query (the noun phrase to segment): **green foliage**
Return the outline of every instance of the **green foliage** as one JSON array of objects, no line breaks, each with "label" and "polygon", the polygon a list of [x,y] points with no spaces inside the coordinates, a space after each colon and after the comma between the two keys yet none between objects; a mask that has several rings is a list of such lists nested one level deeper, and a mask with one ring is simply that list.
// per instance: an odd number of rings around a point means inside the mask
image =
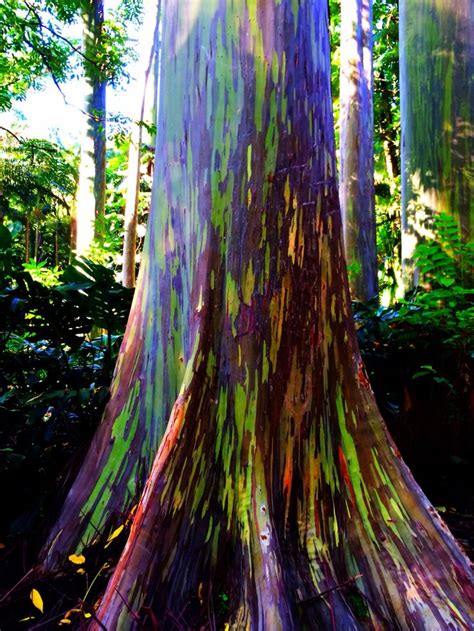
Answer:
[{"label": "green foliage", "polygon": [[474,279],[473,275],[474,265],[474,243],[462,243],[456,221],[445,213],[434,216],[433,223],[434,238],[418,245],[414,255],[422,281],[421,286],[414,290],[410,298],[402,303],[400,314],[409,324],[433,327],[442,331],[446,337],[445,343],[455,346],[459,344],[472,346],[474,339]]},{"label": "green foliage", "polygon": [[[77,180],[77,158],[72,152],[46,140],[36,139],[13,139],[9,138],[4,141],[0,154],[0,213],[14,236],[13,254],[18,261],[34,258],[37,265],[42,261],[43,267],[47,264],[52,267],[63,266],[69,259],[69,212],[75,192]],[[32,228],[37,232],[37,248],[32,247],[26,252],[27,239],[32,243],[35,239]]]},{"label": "green foliage", "polygon": [[[59,282],[49,287],[33,278],[30,271],[15,268],[12,254],[13,240],[7,229],[0,225],[0,444],[0,483],[6,494],[0,527],[1,537],[32,536],[35,528],[52,509],[54,497],[71,469],[71,461],[81,445],[85,447],[106,403],[113,364],[124,330],[133,292],[115,282],[113,271],[86,260],[75,261],[60,274]],[[26,489],[21,495],[15,492],[19,488]]]},{"label": "green foliage", "polygon": [[13,237],[11,232],[4,225],[0,224],[0,275],[4,275],[11,269],[12,259],[11,251],[12,249]]},{"label": "green foliage", "polygon": [[78,72],[78,68],[81,64],[89,76],[97,75],[107,82],[117,84],[125,75],[125,67],[128,61],[134,57],[134,51],[127,34],[127,25],[140,22],[142,9],[142,0],[123,0],[116,11],[109,11],[109,16],[104,22],[100,38],[95,43],[95,48],[85,53],[80,42],[64,34],[64,27],[79,19],[83,13],[87,13],[91,4],[82,0],[3,0],[0,4],[0,111],[10,109],[14,101],[25,98],[27,90],[41,88],[44,78],[50,76],[57,86]]},{"label": "green foliage", "polygon": [[474,249],[472,245],[462,243],[454,220],[449,215],[439,215],[433,222],[434,238],[418,246],[416,256],[422,282],[406,299],[388,308],[380,307],[376,304],[355,305],[356,326],[362,353],[379,406],[399,446],[406,448],[411,467],[424,458],[433,459],[433,466],[442,463],[465,462],[474,455],[474,447],[468,421],[473,389],[472,378],[474,338],[473,272],[474,268]]},{"label": "green foliage", "polygon": [[33,279],[46,287],[53,287],[59,284],[59,279],[61,275],[61,270],[57,267],[49,268],[46,261],[37,262],[33,259],[28,260],[30,261],[23,263],[23,269],[29,273]]},{"label": "green foliage", "polygon": [[[77,260],[60,272],[32,262],[20,268],[14,254],[14,235],[0,223],[0,484],[3,491],[3,509],[0,513],[0,551],[3,572],[0,589],[10,586],[22,572],[22,563],[33,564],[37,543],[41,542],[87,447],[105,406],[112,371],[127,319],[133,292],[115,282],[112,270],[86,260]],[[44,604],[45,611],[59,598],[43,584],[38,592],[28,588],[26,596],[28,607],[22,602],[18,611],[13,607],[9,621],[14,629],[19,619],[35,617]],[[91,608],[97,593],[91,589],[87,573],[91,564],[94,572],[94,559],[88,556],[86,566],[80,575],[74,564],[65,581],[78,581],[73,593],[83,592],[87,607]],[[116,529],[100,547],[112,544],[110,550],[119,538]],[[72,608],[64,618],[78,611],[83,619],[85,612]],[[103,589],[105,579],[93,582],[97,588]]]},{"label": "green foliage", "polygon": [[119,5],[118,10],[117,8],[118,19],[123,22],[137,25],[141,24],[143,16],[143,0],[122,0]]},{"label": "green foliage", "polygon": [[79,308],[84,317],[88,317],[96,328],[104,329],[111,335],[124,330],[130,307],[132,292],[115,281],[114,271],[101,265],[85,259],[78,259],[71,265],[67,267],[61,277],[62,284],[56,287],[56,291]]},{"label": "green foliage", "polygon": [[401,238],[400,193],[398,188],[399,176],[394,180],[391,188],[387,183],[387,176],[383,175],[375,185],[375,199],[377,254],[379,273],[379,291],[382,303],[393,304],[400,298],[402,290],[401,271]]},{"label": "green foliage", "polygon": [[67,8],[62,7],[63,2],[54,2],[15,0],[3,0],[0,4],[0,111],[9,109],[15,99],[23,99],[28,89],[40,87],[42,79],[47,75],[53,76],[56,82],[64,81],[70,71],[70,56],[73,51],[71,44],[64,40],[60,33],[60,19],[71,18],[78,7],[79,1],[66,3]]},{"label": "green foliage", "polygon": [[5,138],[0,153],[0,188],[4,199],[8,200],[10,206],[20,205],[23,209],[46,205],[52,207],[62,207],[68,209],[76,187],[77,173],[77,160],[72,152],[44,139],[19,139],[8,142]]},{"label": "green foliage", "polygon": [[105,20],[101,41],[101,47],[97,52],[95,61],[103,71],[108,82],[113,85],[117,85],[124,78],[129,79],[125,69],[127,64],[131,61],[136,58],[135,50],[129,40],[126,23],[122,22],[120,14],[116,14],[113,19]]}]

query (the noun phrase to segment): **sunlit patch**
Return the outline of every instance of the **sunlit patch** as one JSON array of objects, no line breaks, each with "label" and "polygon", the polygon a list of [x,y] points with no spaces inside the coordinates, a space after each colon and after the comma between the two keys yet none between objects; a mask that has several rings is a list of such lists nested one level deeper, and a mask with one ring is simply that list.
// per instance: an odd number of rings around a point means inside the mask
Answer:
[{"label": "sunlit patch", "polygon": [[[175,52],[178,52],[187,41],[190,36],[197,21],[200,13],[204,8],[209,11],[212,11],[213,0],[206,0],[205,4],[202,0],[170,0],[169,5],[170,14],[177,11],[180,18],[182,18],[179,23],[179,29],[176,41]],[[182,6],[183,5],[187,8],[178,10],[178,6]]]}]

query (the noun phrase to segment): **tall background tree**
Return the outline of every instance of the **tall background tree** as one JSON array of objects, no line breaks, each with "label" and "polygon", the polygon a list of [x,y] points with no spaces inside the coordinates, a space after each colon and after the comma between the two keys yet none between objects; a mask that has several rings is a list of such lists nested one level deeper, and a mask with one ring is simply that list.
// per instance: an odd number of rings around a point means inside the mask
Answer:
[{"label": "tall background tree", "polygon": [[373,73],[372,12],[372,0],[341,0],[340,76],[340,183],[339,190],[344,229],[345,247],[352,297],[365,302],[377,295],[378,288],[374,180],[374,152]]},{"label": "tall background tree", "polygon": [[85,0],[82,14],[83,30],[84,66],[86,85],[84,130],[81,145],[79,181],[72,232],[73,246],[77,254],[85,254],[90,248],[95,238],[102,234],[104,226],[106,174],[106,83],[104,41],[104,0]]},{"label": "tall background tree", "polygon": [[[326,1],[199,2],[164,2],[162,89],[158,134],[159,160],[145,256],[107,412],[45,550],[45,565],[52,568],[74,550],[81,553],[115,517],[123,524],[136,499],[136,481],[150,474],[134,515],[129,539],[96,616],[109,628],[129,628],[150,609],[162,621],[187,613],[189,626],[197,628],[212,616],[209,606],[219,589],[230,595],[226,620],[235,628],[297,629],[302,627],[355,629],[391,626],[416,629],[468,628],[472,585],[469,564],[414,481],[385,430],[360,359],[350,309],[338,198],[331,99]],[[153,455],[166,424],[166,431],[153,464]]]},{"label": "tall background tree", "polygon": [[401,147],[402,169],[402,250],[405,284],[408,288],[414,281],[413,255],[417,243],[431,234],[433,215],[444,212],[456,218],[463,240],[472,239],[474,204],[474,179],[472,173],[472,157],[474,153],[474,96],[473,92],[474,66],[474,14],[471,0],[421,0],[415,3],[408,0],[400,0],[400,82],[402,142]]}]

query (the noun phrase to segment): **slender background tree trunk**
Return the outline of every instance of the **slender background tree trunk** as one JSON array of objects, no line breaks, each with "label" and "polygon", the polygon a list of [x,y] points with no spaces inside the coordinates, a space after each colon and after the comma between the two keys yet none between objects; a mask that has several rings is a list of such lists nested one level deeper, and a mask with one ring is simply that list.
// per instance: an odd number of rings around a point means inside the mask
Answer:
[{"label": "slender background tree trunk", "polygon": [[38,262],[39,251],[40,233],[40,223],[41,211],[38,207],[35,210],[35,216],[36,220],[35,225],[35,233],[34,254],[34,258],[36,265]]},{"label": "slender background tree trunk", "polygon": [[[85,100],[87,117],[85,121],[81,149],[79,179],[76,202],[76,253],[80,255],[86,253],[91,246],[95,238],[101,239],[104,227],[106,176],[106,82],[103,75],[103,69],[86,60],[84,64],[87,90]],[[84,26],[83,37],[85,55],[88,60],[100,59],[97,52],[102,44],[104,13],[104,4],[102,0],[90,0],[83,14],[83,22]]]},{"label": "slender background tree trunk", "polygon": [[344,229],[345,250],[349,271],[351,294],[357,300],[367,301],[378,294],[374,181],[373,66],[372,23],[372,0],[341,0],[340,112],[340,185],[339,190]]},{"label": "slender background tree trunk", "polygon": [[384,128],[379,131],[383,142],[387,172],[389,176],[392,195],[395,191],[395,184],[394,180],[400,175],[400,162],[397,139],[397,135],[394,123],[394,117],[390,101],[394,98],[387,87],[387,81],[381,68],[379,71],[380,76],[379,83],[382,96],[380,105],[381,111],[381,122]]},{"label": "slender background tree trunk", "polygon": [[26,212],[25,235],[25,262],[28,263],[30,259],[30,232],[31,224],[30,215],[29,211]]},{"label": "slender background tree trunk", "polygon": [[400,64],[402,195],[402,260],[404,268],[404,281],[407,289],[418,281],[414,275],[413,256],[417,243],[431,234],[432,215],[443,211],[455,217],[464,240],[472,239],[474,204],[474,180],[472,170],[472,161],[474,153],[474,45],[474,8],[472,0],[400,0]]}]

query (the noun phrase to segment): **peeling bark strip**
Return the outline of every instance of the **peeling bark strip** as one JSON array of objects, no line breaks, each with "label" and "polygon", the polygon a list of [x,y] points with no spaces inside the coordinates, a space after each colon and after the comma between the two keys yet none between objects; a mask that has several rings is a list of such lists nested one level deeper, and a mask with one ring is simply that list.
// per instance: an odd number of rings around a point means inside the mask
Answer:
[{"label": "peeling bark strip", "polygon": [[[236,629],[404,629],[438,631],[469,628],[473,591],[468,562],[402,462],[380,419],[357,349],[345,270],[335,168],[326,0],[165,0],[157,172],[145,253],[132,312],[105,418],[52,536],[47,563],[72,552],[80,536],[86,542],[95,528],[103,529],[114,511],[128,511],[134,492],[130,486],[140,470],[147,473],[165,421],[169,421],[136,512],[127,544],[96,615],[109,630],[134,628],[137,618],[152,610],[160,625],[200,607],[204,627],[213,597],[223,592],[230,596],[229,627]],[[353,604],[365,602],[365,612]]]},{"label": "peeling bark strip", "polygon": [[343,221],[346,258],[350,269],[349,278],[352,297],[365,302],[378,294],[374,181],[373,106],[373,55],[372,32],[372,0],[341,0],[340,119],[340,184],[339,191]]},{"label": "peeling bark strip", "polygon": [[413,254],[418,242],[431,234],[431,221],[434,214],[441,212],[449,213],[457,220],[463,240],[468,241],[473,238],[474,222],[474,186],[473,167],[474,145],[474,8],[472,0],[400,0],[400,69],[402,193],[402,257],[406,287],[413,285]]}]

